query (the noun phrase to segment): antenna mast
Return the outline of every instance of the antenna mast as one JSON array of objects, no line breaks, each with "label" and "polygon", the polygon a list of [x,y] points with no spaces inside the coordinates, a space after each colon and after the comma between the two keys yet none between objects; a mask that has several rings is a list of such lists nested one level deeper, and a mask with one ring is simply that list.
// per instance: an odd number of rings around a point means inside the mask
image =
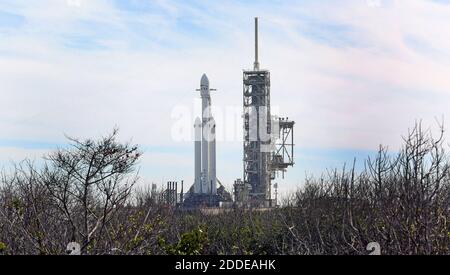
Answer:
[{"label": "antenna mast", "polygon": [[258,53],[258,17],[255,17],[255,57],[254,66],[254,70],[257,71],[259,70]]}]

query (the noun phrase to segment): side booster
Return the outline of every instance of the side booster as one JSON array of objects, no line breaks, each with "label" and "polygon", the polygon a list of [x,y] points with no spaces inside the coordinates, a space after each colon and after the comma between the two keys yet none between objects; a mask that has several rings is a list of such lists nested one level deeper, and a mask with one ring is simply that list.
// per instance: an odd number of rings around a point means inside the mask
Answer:
[{"label": "side booster", "polygon": [[200,89],[199,89],[202,100],[202,119],[197,117],[194,124],[195,134],[195,172],[194,193],[199,194],[209,194],[216,195],[217,193],[216,178],[216,152],[215,129],[215,122],[211,112],[211,101],[210,92],[216,89],[209,89],[209,81],[205,73],[203,75],[200,84]]}]

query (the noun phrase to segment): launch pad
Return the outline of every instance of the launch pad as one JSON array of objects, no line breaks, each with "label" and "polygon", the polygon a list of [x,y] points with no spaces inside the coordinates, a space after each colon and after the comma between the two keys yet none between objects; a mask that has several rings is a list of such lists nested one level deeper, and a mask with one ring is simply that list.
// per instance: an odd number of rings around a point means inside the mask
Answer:
[{"label": "launch pad", "polygon": [[294,165],[294,121],[271,115],[270,92],[270,70],[260,69],[258,57],[258,18],[255,18],[255,58],[252,70],[243,70],[243,179],[237,179],[233,185],[234,202],[231,195],[220,182],[217,178],[216,169],[216,149],[215,130],[216,124],[211,112],[211,92],[216,90],[209,87],[210,83],[205,73],[201,78],[199,91],[202,99],[202,118],[197,118],[194,125],[195,137],[194,145],[195,149],[195,176],[194,183],[186,194],[177,195],[177,188],[170,185],[165,192],[171,194],[169,204],[178,205],[187,208],[218,207],[231,205],[254,208],[269,208],[277,205],[276,199],[272,199],[272,182],[281,171],[283,177],[287,168]]}]

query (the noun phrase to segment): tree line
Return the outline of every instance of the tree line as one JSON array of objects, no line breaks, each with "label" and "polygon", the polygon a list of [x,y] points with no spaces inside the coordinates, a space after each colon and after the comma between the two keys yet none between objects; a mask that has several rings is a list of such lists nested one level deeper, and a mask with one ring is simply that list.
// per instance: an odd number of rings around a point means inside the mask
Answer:
[{"label": "tree line", "polygon": [[356,171],[354,162],[351,166],[328,171],[319,177],[307,177],[303,186],[286,198],[281,207],[265,211],[254,209],[232,208],[213,215],[200,211],[187,211],[158,202],[150,188],[138,188],[138,163],[142,153],[136,145],[117,142],[118,130],[96,140],[68,138],[69,146],[50,152],[41,164],[26,160],[17,164],[9,171],[2,171],[0,179],[0,254],[67,254],[67,244],[71,242],[80,243],[81,254],[198,255],[208,254],[237,255],[283,254],[287,255],[322,254],[368,254],[367,245],[377,241],[383,254],[450,254],[450,166],[443,126],[436,138],[418,122],[403,139],[402,149],[394,153],[382,145],[375,156],[366,158],[363,171]]}]

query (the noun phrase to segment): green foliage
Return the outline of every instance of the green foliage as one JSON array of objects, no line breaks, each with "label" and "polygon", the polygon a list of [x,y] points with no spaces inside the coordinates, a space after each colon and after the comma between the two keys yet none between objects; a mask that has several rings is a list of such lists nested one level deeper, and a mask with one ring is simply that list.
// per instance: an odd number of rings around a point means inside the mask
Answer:
[{"label": "green foliage", "polygon": [[19,216],[22,216],[24,212],[25,208],[25,207],[21,199],[17,197],[13,197],[10,203],[10,209],[14,210]]},{"label": "green foliage", "polygon": [[207,232],[200,226],[198,228],[188,232],[183,233],[180,240],[174,244],[166,244],[164,239],[160,238],[159,242],[161,246],[165,249],[166,253],[170,255],[201,255],[203,251],[204,247],[208,242]]},{"label": "green foliage", "polygon": [[0,243],[0,254],[4,254],[2,253],[6,252],[7,248],[7,245],[5,243],[1,242]]}]

